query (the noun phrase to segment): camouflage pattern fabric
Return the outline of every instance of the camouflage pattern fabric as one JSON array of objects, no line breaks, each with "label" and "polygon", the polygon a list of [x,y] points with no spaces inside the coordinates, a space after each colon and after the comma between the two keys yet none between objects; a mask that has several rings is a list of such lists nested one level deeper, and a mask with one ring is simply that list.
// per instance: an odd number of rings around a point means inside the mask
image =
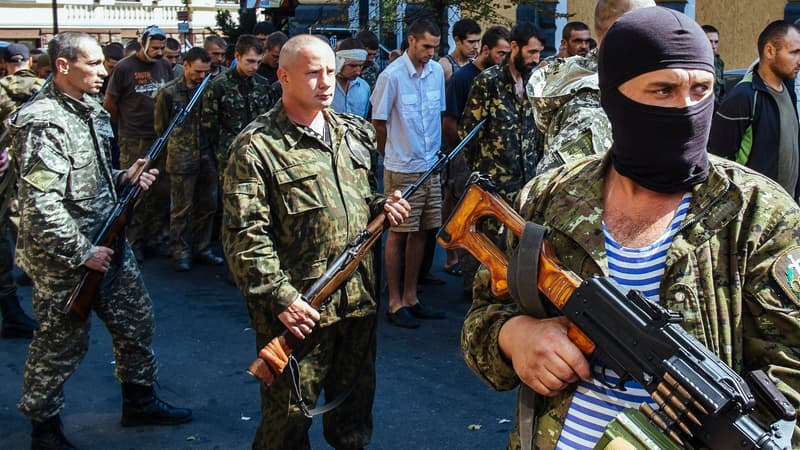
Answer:
[{"label": "camouflage pattern fabric", "polygon": [[14,242],[11,237],[9,210],[5,210],[0,216],[0,298],[13,297],[17,296],[17,286],[13,277],[12,272],[14,264]]},{"label": "camouflage pattern fabric", "polygon": [[[218,177],[214,161],[201,128],[202,98],[187,116],[181,125],[175,128],[167,143],[166,154],[166,170],[170,177],[170,251],[174,259],[189,258],[193,255],[205,252],[210,244],[213,225],[213,218],[217,210],[218,196]],[[166,84],[156,95],[154,125],[156,132],[160,135],[165,131],[174,115],[173,111],[182,109],[188,104],[196,89],[189,89],[183,77]]]},{"label": "camouflage pattern fabric", "polygon": [[171,198],[170,225],[170,250],[174,259],[187,258],[204,253],[208,250],[212,239],[213,219],[217,210],[218,198],[218,177],[215,165],[211,155],[203,155],[200,160],[197,172],[193,174],[183,175],[172,174],[170,180]]},{"label": "camouflage pattern fabric", "polygon": [[[323,415],[325,438],[333,449],[357,449],[366,447],[370,440],[372,432],[372,407],[375,391],[375,362],[376,340],[374,331],[375,315],[361,318],[344,319],[331,325],[314,331],[306,340],[296,356],[301,357],[300,376],[303,399],[308,408],[323,403],[318,394],[324,388],[327,401],[337,398],[355,381],[354,389],[341,405]],[[305,417],[291,396],[289,378],[285,375],[280,377],[268,388],[261,384],[261,403],[262,419],[254,437],[253,450],[310,449],[308,432],[312,420]],[[258,350],[273,336],[257,335]]]},{"label": "camouflage pattern fabric", "polygon": [[213,79],[209,84],[204,94],[201,125],[207,136],[211,147],[215,149],[218,172],[222,176],[231,150],[230,146],[234,139],[249,123],[272,107],[277,98],[267,79],[257,74],[246,79],[235,69],[229,70]]},{"label": "camouflage pattern fabric", "polygon": [[[317,279],[343,250],[348,242],[366,227],[373,213],[379,208],[382,197],[372,193],[369,188],[370,152],[376,145],[374,128],[366,121],[354,115],[334,113],[331,108],[323,111],[330,134],[330,146],[317,134],[290,121],[280,101],[271,111],[252,122],[239,136],[232,147],[232,154],[224,176],[222,243],[231,272],[248,306],[253,328],[262,335],[274,338],[283,327],[277,316]],[[362,261],[355,273],[330,299],[312,336],[328,332],[326,328],[350,318],[374,317],[376,306],[372,291],[374,285],[371,252]],[[303,394],[316,399],[319,387],[350,382],[337,377],[349,370],[350,359],[343,356],[363,351],[355,346],[356,338],[351,336],[337,343],[336,359],[328,350],[307,356],[301,363],[301,372],[327,374],[312,387]],[[271,434],[281,436],[284,431],[279,424],[288,420],[297,424],[296,411],[287,413],[286,404],[270,402],[262,391],[262,403],[267,402],[268,411],[263,414],[254,448],[272,445],[261,441]],[[355,439],[368,424],[361,423],[364,413],[342,418],[335,432],[327,418],[324,423],[326,438],[334,432],[341,439]],[[285,397],[284,387],[274,385],[269,395]],[[373,370],[363,370],[362,377],[374,377]],[[286,438],[303,439],[298,434]]]},{"label": "camouflage pattern fabric", "polygon": [[[166,164],[163,152],[155,162],[154,167],[159,170],[159,175],[155,184],[146,192],[142,195],[125,229],[126,236],[131,246],[138,251],[146,248],[156,250],[166,242],[169,228],[170,188],[170,180],[169,175],[165,168]],[[154,141],[148,138],[128,138],[119,136],[118,143],[120,150],[120,167],[126,169],[132,166],[136,160],[144,156]]]},{"label": "camouflage pattern fabric", "polygon": [[34,71],[28,68],[17,71],[14,75],[9,75],[0,79],[0,122],[4,122],[16,109],[31,98],[35,93],[39,91],[46,81],[38,76]]},{"label": "camouflage pattern fabric", "polygon": [[568,58],[557,58],[550,64],[534,72],[526,87],[534,107],[536,123],[537,127],[544,136],[542,148],[543,154],[536,168],[536,175],[541,174],[553,168],[586,156],[605,153],[612,143],[611,126],[600,104],[597,70],[597,51],[593,50],[587,57],[576,56]]},{"label": "camouflage pattern fabric", "polygon": [[374,91],[375,84],[380,73],[380,70],[378,66],[375,62],[365,63],[359,76],[367,82],[370,88],[370,92]]},{"label": "camouflage pattern fabric", "polygon": [[[108,113],[89,95],[81,102],[69,97],[52,84],[37,100],[23,108],[10,125],[14,133],[12,149],[19,168],[19,192],[21,219],[17,249],[18,262],[34,281],[33,306],[40,327],[34,334],[23,376],[23,395],[17,407],[30,419],[43,420],[58,413],[64,402],[62,385],[77,367],[87,350],[90,323],[70,320],[61,312],[69,294],[84,269],[82,265],[93,253],[92,240],[115,201],[123,172],[111,169],[109,144],[112,132]],[[111,334],[116,363],[115,375],[119,381],[152,385],[156,375],[155,359],[151,347],[153,328],[152,305],[127,242],[122,238],[115,247],[115,258],[93,305],[93,310],[105,324]]]},{"label": "camouflage pattern fabric", "polygon": [[[792,199],[774,182],[739,165],[712,156],[709,179],[692,189],[693,197],[687,216],[669,248],[659,294],[662,305],[684,315],[683,327],[739,373],[761,367],[775,379],[779,379],[778,387],[796,407],[800,404],[800,331],[796,318],[800,307],[799,294],[786,288],[792,280],[792,271],[780,270],[781,264],[800,260],[800,211]],[[602,207],[603,179],[609,163],[609,157],[594,156],[553,170],[529,183],[520,193],[517,207],[524,219],[548,226],[548,237],[561,261],[583,278],[609,274],[602,225]],[[507,319],[522,313],[510,297],[496,298],[491,295],[488,272],[482,267],[475,279],[475,299],[464,323],[461,346],[467,364],[483,380],[497,390],[511,390],[520,383],[511,365],[499,352],[498,332]],[[540,398],[533,448],[552,449],[558,439],[573,392],[573,386],[554,397]],[[509,438],[509,448],[519,448],[518,428]],[[800,445],[800,435],[795,427],[794,446]],[[516,239],[509,239],[508,249],[516,247]]]},{"label": "camouflage pattern fabric", "polygon": [[715,53],[714,57],[715,73],[715,82],[714,87],[715,103],[718,107],[722,102],[726,93],[726,89],[724,75],[724,68],[725,64],[720,55]]},{"label": "camouflage pattern fabric", "polygon": [[459,126],[459,136],[462,140],[481,119],[488,119],[478,134],[464,149],[464,154],[471,170],[481,172],[491,176],[501,196],[512,204],[514,194],[529,180],[534,177],[536,164],[539,160],[538,140],[540,135],[534,123],[533,108],[529,97],[525,96],[520,100],[515,93],[515,84],[507,62],[485,70],[475,78]]}]

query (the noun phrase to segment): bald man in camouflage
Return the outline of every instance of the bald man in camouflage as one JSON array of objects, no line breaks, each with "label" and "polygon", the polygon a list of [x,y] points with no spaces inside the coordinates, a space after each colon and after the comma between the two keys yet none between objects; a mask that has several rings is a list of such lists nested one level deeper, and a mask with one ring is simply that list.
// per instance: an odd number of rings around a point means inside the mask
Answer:
[{"label": "bald man in camouflage", "polygon": [[[308,34],[289,39],[280,52],[278,75],[283,97],[272,110],[253,121],[235,140],[224,176],[222,241],[234,280],[246,299],[256,337],[257,350],[286,328],[305,343],[294,353],[301,358],[300,383],[304,399],[313,407],[323,387],[329,400],[342,394],[350,383],[356,383],[352,393],[335,409],[325,414],[323,424],[327,441],[336,449],[357,449],[368,445],[372,430],[372,406],[375,389],[375,316],[376,308],[371,255],[366,256],[350,280],[330,298],[329,306],[321,313],[312,308],[301,295],[324,271],[378,211],[386,211],[390,224],[397,225],[407,218],[410,207],[397,191],[390,199],[369,190],[370,153],[376,147],[375,132],[370,123],[355,115],[335,113],[330,107],[335,90],[335,54],[326,42]],[[253,449],[284,449],[309,448],[308,430],[311,423],[291,397],[288,377],[280,377],[270,386],[261,388],[262,416],[253,444]]]}]

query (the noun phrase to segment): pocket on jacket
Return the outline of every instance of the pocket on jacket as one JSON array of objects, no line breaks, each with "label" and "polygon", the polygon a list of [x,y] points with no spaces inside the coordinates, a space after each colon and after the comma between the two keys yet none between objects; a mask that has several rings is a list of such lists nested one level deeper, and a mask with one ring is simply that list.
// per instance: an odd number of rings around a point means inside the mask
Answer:
[{"label": "pocket on jacket", "polygon": [[288,214],[300,214],[325,207],[317,173],[311,164],[299,164],[287,167],[275,172],[275,178],[279,188],[281,197]]}]

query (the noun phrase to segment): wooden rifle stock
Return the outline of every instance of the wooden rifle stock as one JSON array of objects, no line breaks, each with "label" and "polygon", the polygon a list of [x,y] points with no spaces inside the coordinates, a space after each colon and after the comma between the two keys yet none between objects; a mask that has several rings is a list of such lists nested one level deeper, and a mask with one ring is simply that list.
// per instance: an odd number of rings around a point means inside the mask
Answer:
[{"label": "wooden rifle stock", "polygon": [[[495,296],[508,295],[507,273],[508,259],[504,253],[493,244],[491,240],[477,229],[478,221],[485,217],[492,217],[504,225],[514,236],[521,237],[525,224],[524,219],[512,208],[495,194],[491,192],[494,188],[488,180],[473,174],[468,189],[440,231],[438,241],[444,248],[461,248],[469,252],[489,270],[491,278],[491,289]],[[558,260],[549,242],[544,241],[539,253],[537,288],[559,309],[563,307],[582,280]],[[579,329],[571,322],[568,328],[568,335],[587,357],[595,351],[595,344]]]},{"label": "wooden rifle stock", "polygon": [[[181,125],[198,101],[211,79],[210,74],[206,76],[186,105],[175,114],[163,134],[154,141],[144,156],[145,163],[140,166],[124,187],[122,192],[111,213],[106,219],[102,227],[93,241],[94,246],[112,247],[122,233],[143,191],[138,184],[139,177],[145,172],[152,168],[155,162],[165,147],[170,135],[176,127]],[[87,321],[92,304],[105,275],[104,273],[87,268],[70,294],[65,305],[63,312],[75,320]]]},{"label": "wooden rifle stock", "polygon": [[[317,310],[323,310],[330,296],[348,280],[363,258],[380,239],[383,232],[389,225],[385,212],[381,213],[370,222],[365,229],[354,238],[320,278],[303,294],[303,299]],[[259,351],[258,356],[249,366],[247,372],[269,386],[280,373],[282,373],[289,361],[289,356],[302,341],[288,331],[284,330],[279,336],[273,338]],[[405,188],[402,193],[402,198],[407,200],[432,174],[440,170],[456,156],[477,133],[485,123],[485,119],[480,121],[450,153],[441,156],[437,162],[411,185]]]}]

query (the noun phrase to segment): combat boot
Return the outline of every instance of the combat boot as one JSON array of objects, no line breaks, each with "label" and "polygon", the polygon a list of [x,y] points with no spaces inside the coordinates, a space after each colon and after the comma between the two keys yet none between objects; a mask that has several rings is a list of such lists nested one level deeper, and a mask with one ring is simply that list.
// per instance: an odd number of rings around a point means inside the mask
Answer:
[{"label": "combat boot", "polygon": [[122,383],[123,407],[121,426],[126,427],[144,425],[174,425],[188,422],[192,420],[192,413],[190,409],[174,407],[158,398],[152,386],[147,386],[130,383]]},{"label": "combat boot", "polygon": [[19,297],[16,295],[10,295],[0,298],[0,311],[2,314],[2,327],[0,331],[1,338],[32,338],[33,331],[38,328],[37,322],[28,316],[20,306]]},{"label": "combat boot", "polygon": [[32,420],[32,433],[31,450],[75,450],[76,448],[65,437],[63,431],[63,426],[59,415],[56,415],[44,421],[40,421]]}]

